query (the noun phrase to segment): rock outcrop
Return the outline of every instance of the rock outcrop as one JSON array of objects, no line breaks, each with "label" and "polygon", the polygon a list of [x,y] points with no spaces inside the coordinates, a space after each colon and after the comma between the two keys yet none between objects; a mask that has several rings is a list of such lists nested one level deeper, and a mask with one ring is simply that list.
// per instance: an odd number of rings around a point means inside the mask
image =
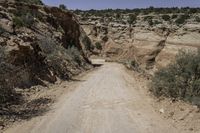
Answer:
[{"label": "rock outcrop", "polygon": [[40,5],[33,5],[24,3],[14,2],[8,1],[10,2],[1,2],[0,7],[0,78],[0,88],[5,90],[6,88],[21,87],[29,87],[36,84],[43,84],[47,81],[52,83],[56,82],[58,78],[63,79],[68,79],[72,76],[78,74],[83,71],[92,67],[88,59],[87,55],[89,51],[91,41],[80,26],[75,16],[71,12],[62,10],[58,8],[54,7],[48,7]]},{"label": "rock outcrop", "polygon": [[[194,18],[199,16],[199,14],[191,14],[189,19],[184,23],[180,25],[176,23],[176,20],[171,18],[168,22],[162,19],[162,15],[155,15],[151,14],[147,15],[141,15],[137,16],[136,22],[133,27],[127,23],[127,14],[121,14],[121,20],[115,18],[114,15],[109,17],[103,16],[104,20],[100,17],[95,17],[95,14],[87,15],[86,19],[84,15],[79,16],[82,26],[87,32],[90,38],[95,42],[99,42],[103,45],[103,49],[101,55],[110,59],[119,61],[128,59],[137,61],[144,69],[157,69],[165,66],[169,64],[175,57],[179,50],[183,49],[188,50],[197,50],[200,46],[200,29],[199,22],[195,21]],[[102,41],[105,36],[107,37],[107,41]],[[181,14],[177,14],[177,16],[181,16]],[[152,20],[149,22],[150,18]],[[171,16],[171,14],[168,15]]]}]

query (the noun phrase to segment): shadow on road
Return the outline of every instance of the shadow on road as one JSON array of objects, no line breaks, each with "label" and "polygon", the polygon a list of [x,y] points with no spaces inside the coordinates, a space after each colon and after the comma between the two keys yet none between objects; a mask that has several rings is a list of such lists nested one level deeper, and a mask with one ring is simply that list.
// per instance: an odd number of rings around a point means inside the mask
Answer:
[{"label": "shadow on road", "polygon": [[91,59],[92,65],[95,67],[100,67],[105,64],[105,60],[103,59]]},{"label": "shadow on road", "polygon": [[103,64],[93,64],[94,67],[99,67],[103,66]]},{"label": "shadow on road", "polygon": [[70,81],[77,82],[83,82],[87,80],[83,80],[72,78],[71,77]]},{"label": "shadow on road", "polygon": [[2,124],[1,126],[4,127],[4,124],[7,125],[7,123],[12,123],[16,121],[24,120],[28,120],[32,118],[37,116],[41,116],[50,109],[49,108],[49,107],[52,102],[53,102],[52,99],[48,98],[39,98],[31,101],[27,101],[22,99],[14,104],[9,104],[1,105],[0,110],[1,120],[0,120]]}]

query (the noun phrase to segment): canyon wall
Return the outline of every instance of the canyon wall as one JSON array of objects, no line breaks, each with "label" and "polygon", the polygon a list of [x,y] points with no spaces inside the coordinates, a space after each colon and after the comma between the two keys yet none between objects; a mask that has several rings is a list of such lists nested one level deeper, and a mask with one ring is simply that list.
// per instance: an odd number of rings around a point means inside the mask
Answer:
[{"label": "canyon wall", "polygon": [[77,75],[83,71],[91,68],[92,66],[87,56],[90,50],[91,42],[84,31],[80,26],[77,19],[71,12],[54,7],[49,7],[41,5],[37,5],[12,1],[5,1],[0,4],[0,68],[1,66],[0,75],[0,86],[1,90],[5,90],[8,87],[7,91],[9,94],[9,88],[18,87],[28,87],[39,84],[43,85],[47,82],[55,83],[59,79],[70,79],[73,75]]},{"label": "canyon wall", "polygon": [[[199,14],[193,14],[182,24],[176,24],[175,19],[171,19],[167,21],[162,20],[162,15],[152,15],[154,14],[146,15],[138,15],[135,23],[131,25],[126,22],[128,18],[128,14],[124,14],[123,18],[119,20],[114,17],[114,15],[110,17],[100,17],[92,15],[85,17],[78,15],[81,22],[82,26],[85,30],[90,38],[95,42],[93,43],[99,42],[103,45],[103,49],[100,53],[100,55],[106,58],[118,61],[123,60],[134,60],[140,64],[140,66],[146,69],[158,69],[167,65],[174,60],[177,54],[181,50],[189,50],[196,51],[200,46],[200,22],[195,21],[195,17],[199,17]],[[149,22],[148,18],[151,18],[151,21]],[[177,14],[177,16],[181,16],[181,14]],[[172,17],[172,14],[167,15]]]}]

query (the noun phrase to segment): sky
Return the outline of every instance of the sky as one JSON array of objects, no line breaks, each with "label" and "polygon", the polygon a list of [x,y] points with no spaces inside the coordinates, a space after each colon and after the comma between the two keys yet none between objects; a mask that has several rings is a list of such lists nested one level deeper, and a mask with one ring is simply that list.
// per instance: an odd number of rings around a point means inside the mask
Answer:
[{"label": "sky", "polygon": [[112,8],[114,9],[119,8],[123,9],[127,8],[131,9],[136,8],[144,8],[152,6],[157,7],[196,7],[200,7],[200,0],[41,0],[47,5],[53,6],[57,6],[60,4],[65,4],[68,9],[80,9],[84,10],[93,9],[105,9]]}]

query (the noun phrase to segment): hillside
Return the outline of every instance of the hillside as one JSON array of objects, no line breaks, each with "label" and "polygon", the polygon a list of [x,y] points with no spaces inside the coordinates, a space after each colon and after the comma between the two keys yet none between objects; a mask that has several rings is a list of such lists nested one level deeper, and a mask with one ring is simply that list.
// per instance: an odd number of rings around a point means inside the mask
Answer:
[{"label": "hillside", "polygon": [[117,133],[132,133],[133,131],[137,133],[200,133],[200,127],[200,48],[200,8],[156,8],[152,7],[145,9],[122,9],[90,10],[86,11],[76,10],[69,11],[64,4],[60,4],[59,7],[51,7],[46,5],[40,0],[0,0],[0,132],[11,133],[60,133],[69,132],[100,133],[104,132]]},{"label": "hillside", "polygon": [[9,111],[16,115],[21,115],[16,112],[14,113],[10,106],[17,108],[21,108],[16,105],[23,104],[26,97],[22,92],[27,92],[27,88],[30,91],[32,86],[40,85],[47,87],[50,83],[53,84],[60,80],[70,80],[75,75],[76,75],[93,67],[88,59],[87,54],[90,53],[90,40],[80,26],[74,15],[71,12],[54,7],[50,7],[34,4],[25,3],[16,1],[3,1],[0,5],[0,71],[0,111],[1,117],[10,117],[12,116]]},{"label": "hillside", "polygon": [[74,11],[78,16],[82,26],[85,30],[90,38],[94,41],[94,47],[98,43],[102,44],[103,50],[95,50],[102,56],[112,60],[122,61],[135,62],[140,65],[141,68],[146,69],[155,70],[163,67],[168,65],[173,60],[180,49],[193,50],[197,50],[200,46],[199,44],[200,40],[200,8],[155,8],[151,7],[146,9],[136,9],[130,10],[128,9],[124,10],[120,9],[114,10],[110,9],[106,10],[96,10],[82,11],[78,10]]}]

